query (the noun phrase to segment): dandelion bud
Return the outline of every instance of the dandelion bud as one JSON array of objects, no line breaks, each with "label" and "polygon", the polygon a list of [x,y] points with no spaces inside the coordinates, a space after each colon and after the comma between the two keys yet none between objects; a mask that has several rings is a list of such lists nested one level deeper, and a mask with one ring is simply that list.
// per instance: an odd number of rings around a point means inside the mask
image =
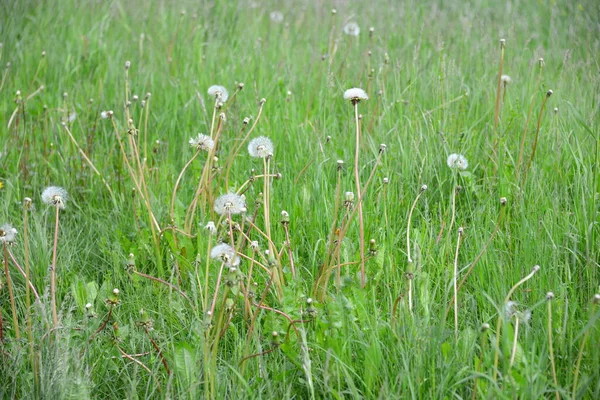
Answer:
[{"label": "dandelion bud", "polygon": [[343,168],[344,162],[343,160],[337,160],[337,169],[340,170]]},{"label": "dandelion bud", "polygon": [[372,56],[372,52],[370,50],[367,52],[367,56],[370,57]]},{"label": "dandelion bud", "polygon": [[132,101],[135,102],[137,102],[139,99],[138,95],[133,95],[132,97]]},{"label": "dandelion bud", "polygon": [[558,107],[555,107],[553,111],[554,111],[554,114],[557,114],[558,112]]},{"label": "dandelion bud", "polygon": [[86,311],[87,310],[91,309],[92,305],[91,303],[87,303],[85,306]]},{"label": "dandelion bud", "polygon": [[546,96],[549,97],[553,94],[553,91],[552,90],[548,90]]},{"label": "dandelion bud", "polygon": [[375,239],[371,239],[369,243],[369,251],[372,257],[377,255],[378,248]]},{"label": "dandelion bud", "polygon": [[352,192],[346,192],[345,195],[345,201],[348,202],[353,202],[354,200],[354,193]]},{"label": "dandelion bud", "polygon": [[546,296],[546,300],[549,300],[547,301],[554,299],[555,296],[553,292],[547,292]]},{"label": "dandelion bud", "polygon": [[261,106],[265,104],[266,103],[266,99],[265,98],[261,98],[260,102],[259,102]]},{"label": "dandelion bud", "polygon": [[388,52],[384,53],[384,62],[385,64],[389,64],[390,60],[388,53],[386,53]]},{"label": "dandelion bud", "polygon": [[428,188],[428,186],[424,184],[424,185],[421,186],[420,191],[423,192],[427,190]]},{"label": "dandelion bud", "polygon": [[374,27],[370,27],[369,30],[370,36],[372,36],[375,30],[375,29]]},{"label": "dandelion bud", "polygon": [[126,61],[125,64],[125,69],[126,71],[129,70],[129,69],[131,65],[130,61]]},{"label": "dandelion bud", "polygon": [[110,110],[106,113],[108,114],[108,118],[112,118],[114,116],[114,112],[111,110]]},{"label": "dandelion bud", "polygon": [[512,80],[510,76],[508,75],[502,75],[501,78],[502,83],[505,85],[510,84]]},{"label": "dandelion bud", "polygon": [[287,211],[283,210],[281,213],[281,221],[282,225],[288,225],[290,221],[289,214]]},{"label": "dandelion bud", "polygon": [[481,326],[481,331],[484,332],[488,330],[489,328],[490,330],[490,325],[487,323],[483,323]]},{"label": "dandelion bud", "polygon": [[63,100],[66,100],[67,96],[68,98],[68,93],[66,92],[64,92],[63,95]]},{"label": "dandelion bud", "polygon": [[242,90],[244,87],[244,83],[240,82],[238,85],[238,90]]},{"label": "dandelion bud", "polygon": [[464,228],[463,227],[459,227],[458,230],[458,235],[461,236],[462,236],[464,232]]},{"label": "dandelion bud", "polygon": [[600,294],[596,294],[594,295],[592,300],[593,304],[599,304],[600,302]]},{"label": "dandelion bud", "polygon": [[28,197],[25,197],[23,203],[25,209],[29,209],[31,207],[32,203],[32,199]]},{"label": "dandelion bud", "polygon": [[6,68],[9,69],[11,65],[11,63],[9,62],[6,63]]},{"label": "dandelion bud", "polygon": [[249,117],[245,117],[243,120],[243,124],[246,125],[248,125],[250,121],[250,118]]},{"label": "dandelion bud", "polygon": [[147,101],[143,100],[140,102],[141,107],[144,108],[145,108],[146,102]]},{"label": "dandelion bud", "polygon": [[390,178],[384,177],[382,181],[383,184],[385,185],[389,184],[389,179]]},{"label": "dandelion bud", "polygon": [[331,14],[333,15],[337,14],[337,10],[335,8],[331,10]]},{"label": "dandelion bud", "polygon": [[507,204],[507,200],[506,197],[502,197],[501,199],[500,197],[500,202],[501,206],[505,206]]},{"label": "dandelion bud", "polygon": [[504,39],[500,39],[500,42],[501,48],[504,48],[506,43],[506,40]]},{"label": "dandelion bud", "polygon": [[535,265],[532,270],[533,273],[537,272],[542,268],[538,265]]},{"label": "dandelion bud", "polygon": [[251,241],[250,246],[251,249],[255,251],[259,249],[259,245],[258,241]]},{"label": "dandelion bud", "polygon": [[112,293],[116,296],[118,296],[120,293],[119,289],[115,288],[116,289],[113,289]]},{"label": "dandelion bud", "polygon": [[151,92],[147,92],[145,96],[145,99],[148,100],[151,96]]},{"label": "dandelion bud", "polygon": [[387,145],[385,144],[380,144],[379,151],[381,153],[385,152],[386,148],[387,150]]}]

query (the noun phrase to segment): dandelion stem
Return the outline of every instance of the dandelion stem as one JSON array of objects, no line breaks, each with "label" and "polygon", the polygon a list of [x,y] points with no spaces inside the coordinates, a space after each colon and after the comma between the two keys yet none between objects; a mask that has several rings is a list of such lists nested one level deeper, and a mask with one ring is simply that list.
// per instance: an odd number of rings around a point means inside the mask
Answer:
[{"label": "dandelion stem", "polygon": [[509,365],[509,369],[512,368],[515,359],[518,340],[519,325],[520,321],[519,317],[515,315],[515,329],[514,334],[513,343]]},{"label": "dandelion stem", "polygon": [[54,240],[52,257],[51,272],[51,285],[50,289],[51,293],[51,303],[53,323],[53,328],[56,328],[58,324],[57,310],[56,297],[56,269],[57,247],[58,241],[59,223],[60,207],[57,203],[56,207],[55,220]]},{"label": "dandelion stem", "polygon": [[555,394],[556,400],[560,400],[560,395],[558,389],[558,382],[556,373],[556,369],[554,355],[553,345],[552,328],[552,313],[551,298],[547,297],[547,304],[548,318],[547,325],[548,335],[549,355],[551,366],[551,370],[554,384],[555,388]]},{"label": "dandelion stem", "polygon": [[458,267],[458,260],[459,250],[463,233],[463,229],[459,227],[458,231],[458,235],[454,260],[453,282],[454,296],[454,316],[455,334],[458,339],[458,293],[457,289]]},{"label": "dandelion stem", "polygon": [[420,197],[423,193],[424,191],[422,186],[413,203],[409,212],[407,226],[406,240],[407,250],[407,259],[409,264],[412,264],[413,261],[411,257],[410,240],[410,231],[412,215],[418,201]]},{"label": "dandelion stem", "polygon": [[[31,290],[30,258],[29,241],[29,228],[28,215],[31,204],[31,199],[27,198],[24,200],[23,215],[23,233],[24,255],[25,269],[26,291],[26,316],[27,334],[29,343],[30,359],[34,377],[34,387],[37,393],[38,383],[37,364],[35,354],[34,338],[33,337],[31,311],[31,300],[30,296]],[[36,292],[36,297],[38,297]]]},{"label": "dandelion stem", "polygon": [[364,288],[366,283],[365,264],[365,253],[364,245],[365,241],[364,236],[363,206],[362,202],[363,198],[363,194],[361,193],[361,189],[359,171],[359,162],[360,140],[360,129],[358,109],[358,101],[354,101],[355,120],[356,130],[355,156],[354,161],[354,173],[356,189],[358,197],[357,201],[359,224],[360,253],[361,267],[361,287]]},{"label": "dandelion stem", "polygon": [[[500,340],[502,323],[503,317],[501,313],[498,317],[496,329],[496,341],[494,361],[493,376],[493,380],[496,381],[498,373],[499,354],[500,348]],[[509,301],[512,295],[516,289],[528,280],[532,278],[535,273],[539,271],[540,267],[536,265],[529,274],[516,283],[509,291],[505,299],[503,304],[506,305]]]},{"label": "dandelion stem", "polygon": [[216,305],[217,299],[218,294],[222,276],[223,269],[225,264],[226,263],[222,262],[221,265],[215,287],[215,292],[214,294],[210,312],[211,312],[211,318],[214,314],[214,310]]},{"label": "dandelion stem", "polygon": [[548,99],[551,95],[553,91],[548,91],[542,103],[539,114],[538,113],[538,118],[534,140],[532,147],[532,151],[527,165],[524,174],[524,180],[525,180],[533,160],[536,152],[541,122],[544,110]]},{"label": "dandelion stem", "polygon": [[[589,327],[585,333],[582,340],[579,350],[576,363],[573,380],[572,399],[575,400],[576,398],[579,374],[580,369],[584,351],[591,329]],[[593,315],[595,311],[596,300],[592,304],[590,313]],[[594,299],[596,299],[598,295],[596,295]]]}]

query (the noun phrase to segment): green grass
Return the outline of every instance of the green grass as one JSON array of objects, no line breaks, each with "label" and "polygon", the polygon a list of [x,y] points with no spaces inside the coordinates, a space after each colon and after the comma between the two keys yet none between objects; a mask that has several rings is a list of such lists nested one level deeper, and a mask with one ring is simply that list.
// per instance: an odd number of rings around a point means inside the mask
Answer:
[{"label": "green grass", "polygon": [[[523,398],[600,398],[600,309],[591,301],[600,288],[600,166],[598,30],[600,7],[594,2],[393,1],[363,2],[206,2],[54,0],[0,3],[0,197],[0,224],[9,223],[19,231],[9,249],[23,269],[29,259],[32,283],[42,299],[31,302],[33,349],[28,339],[26,281],[8,257],[21,337],[17,339],[6,275],[0,274],[2,324],[0,398]],[[218,195],[239,189],[249,177],[263,173],[263,160],[251,158],[240,139],[258,119],[250,138],[267,135],[275,143],[271,171],[282,175],[271,182],[269,203],[272,241],[284,249],[279,267],[255,254],[257,260],[283,275],[282,290],[259,265],[243,257],[238,271],[223,273],[213,320],[208,315],[221,263],[206,257],[218,240],[230,241],[227,223],[212,237],[203,226],[219,219],[210,206]],[[359,168],[362,185],[374,174],[363,201],[367,260],[365,289],[360,286],[359,219],[353,219],[339,249],[340,277],[332,270],[325,297],[314,292],[322,265],[326,262],[337,205],[342,219],[344,192],[356,192],[353,171],[355,130],[353,106],[341,96],[348,87],[363,87],[371,98],[358,104],[362,133]],[[186,230],[185,219],[208,156],[202,151],[182,176],[171,221],[171,197],[178,175],[194,153],[187,141],[199,133],[216,135],[212,120],[214,101],[206,92],[214,83],[227,87],[231,98],[220,111],[226,114],[216,150],[212,180],[205,188],[188,235],[171,229],[154,233],[143,193],[139,193],[120,149],[117,134],[139,181],[132,143],[136,143],[150,207],[160,227]],[[56,264],[58,325],[53,327],[49,285],[56,209],[41,202],[44,187],[63,186],[70,195],[60,219]],[[542,269],[512,294],[521,312],[532,309],[532,319],[519,325],[515,346],[516,322],[504,313],[507,292],[537,264]],[[256,178],[246,189],[247,216],[264,232],[263,178]],[[458,227],[465,227],[458,256],[459,281],[478,260],[458,296],[458,334],[454,328],[453,273]],[[494,130],[501,38],[506,39],[503,73],[511,76]],[[551,369],[546,295],[553,291],[551,327],[558,386],[554,382]],[[231,216],[265,252],[268,241],[240,215]],[[280,214],[284,209],[290,214],[289,233],[296,275],[293,279]],[[429,186],[416,203],[410,226],[412,265],[407,263],[406,237],[409,211],[423,183]],[[445,165],[450,153],[465,154],[470,166],[462,172]],[[528,168],[541,107],[548,90],[554,91],[541,115],[536,154]],[[344,36],[343,25],[352,19],[362,27],[359,37]],[[252,259],[254,250],[235,232],[237,250]],[[25,241],[23,210],[25,197],[33,199]],[[253,263],[254,298],[245,298],[246,280]],[[63,127],[63,122],[101,176],[92,170]],[[227,159],[242,144],[227,179]],[[275,9],[285,15],[282,24],[269,19]],[[523,162],[518,166],[520,142],[526,131]],[[414,274],[410,311],[408,271]],[[368,240],[375,239],[377,251],[370,256]],[[113,120],[100,118],[106,110],[114,110]],[[453,194],[459,184],[451,230]],[[377,163],[381,143],[388,147]],[[261,98],[267,99],[258,120]]]}]

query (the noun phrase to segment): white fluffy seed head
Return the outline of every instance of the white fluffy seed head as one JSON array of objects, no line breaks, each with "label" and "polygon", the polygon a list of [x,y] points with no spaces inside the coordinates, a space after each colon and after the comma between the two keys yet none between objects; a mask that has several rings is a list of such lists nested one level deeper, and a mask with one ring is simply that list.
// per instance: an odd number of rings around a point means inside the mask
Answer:
[{"label": "white fluffy seed head", "polygon": [[353,102],[357,102],[361,100],[368,100],[368,96],[367,94],[363,89],[359,88],[350,88],[345,91],[343,96],[345,100],[349,100]]},{"label": "white fluffy seed head", "polygon": [[213,149],[214,145],[214,141],[210,136],[202,134],[198,134],[198,136],[194,138],[190,138],[189,142],[190,146],[191,146],[201,151],[207,151],[207,152]]},{"label": "white fluffy seed head", "polygon": [[284,18],[283,14],[279,11],[274,11],[269,14],[271,21],[276,22],[274,23],[279,23],[283,22]]},{"label": "white fluffy seed head", "polygon": [[0,226],[0,243],[10,243],[14,242],[17,232],[17,231],[12,225],[8,224],[3,224],[5,225]]},{"label": "white fluffy seed head", "polygon": [[61,209],[65,208],[66,201],[68,200],[68,193],[64,188],[55,186],[46,187],[42,193],[42,201],[46,204],[56,206]]},{"label": "white fluffy seed head", "polygon": [[353,36],[358,36],[360,33],[360,29],[359,25],[355,22],[348,22],[343,28],[343,30],[346,35]]},{"label": "white fluffy seed head", "polygon": [[222,103],[225,103],[227,100],[229,95],[227,90],[224,86],[218,85],[212,85],[214,86],[210,86],[208,90],[208,94],[213,97],[217,100]]},{"label": "white fluffy seed head", "polygon": [[245,199],[243,196],[233,193],[227,193],[217,198],[214,204],[214,209],[217,214],[221,215],[234,214],[238,214],[242,213],[246,211]]},{"label": "white fluffy seed head", "polygon": [[447,160],[447,164],[449,168],[464,170],[468,168],[468,161],[463,155],[454,153],[448,156]]},{"label": "white fluffy seed head", "polygon": [[230,267],[234,267],[239,265],[240,260],[236,253],[235,249],[231,246],[225,243],[220,243],[222,244],[217,245],[211,249],[211,258],[220,260]]},{"label": "white fluffy seed head", "polygon": [[251,157],[258,158],[266,158],[272,156],[274,151],[274,147],[272,141],[268,138],[264,136],[260,136],[251,140],[248,146],[248,151]]}]

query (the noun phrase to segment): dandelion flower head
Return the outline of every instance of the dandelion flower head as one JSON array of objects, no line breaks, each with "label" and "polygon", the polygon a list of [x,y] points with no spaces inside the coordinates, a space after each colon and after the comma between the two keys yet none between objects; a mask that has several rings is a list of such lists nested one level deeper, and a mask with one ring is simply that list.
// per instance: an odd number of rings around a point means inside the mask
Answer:
[{"label": "dandelion flower head", "polygon": [[212,248],[211,253],[211,258],[220,260],[228,266],[234,267],[240,265],[240,260],[236,253],[235,249],[231,246],[225,243],[221,243]]},{"label": "dandelion flower head", "polygon": [[363,89],[359,88],[352,88],[345,91],[343,96],[345,100],[349,100],[353,103],[359,102],[361,100],[368,100],[368,96],[367,94]]},{"label": "dandelion flower head", "polygon": [[284,18],[283,14],[279,11],[274,11],[270,13],[270,18],[273,22],[278,23],[279,23],[283,22]]},{"label": "dandelion flower head", "polygon": [[233,214],[238,214],[242,213],[246,211],[245,197],[234,193],[227,193],[217,198],[214,204],[214,209],[216,213],[220,215]]},{"label": "dandelion flower head", "polygon": [[61,209],[65,209],[65,204],[68,199],[68,193],[64,188],[55,186],[49,186],[43,190],[42,195],[42,201],[46,204],[56,206]]},{"label": "dandelion flower head", "polygon": [[12,225],[8,224],[3,224],[5,225],[0,226],[0,243],[10,243],[14,242],[17,231]]},{"label": "dandelion flower head", "polygon": [[208,151],[212,150],[214,146],[214,141],[210,136],[202,134],[198,134],[198,136],[194,138],[190,138],[189,142],[190,146],[191,146],[197,149],[197,150]]},{"label": "dandelion flower head", "polygon": [[260,158],[266,158],[273,155],[274,148],[272,142],[269,138],[262,136],[252,139],[248,146],[248,151],[251,157]]},{"label": "dandelion flower head", "polygon": [[224,103],[227,101],[229,94],[226,88],[222,86],[218,85],[212,85],[214,86],[210,86],[208,90],[208,94],[216,99],[220,102]]},{"label": "dandelion flower head", "polygon": [[463,155],[454,153],[448,156],[447,160],[447,164],[449,168],[464,170],[468,168],[468,161]]},{"label": "dandelion flower head", "polygon": [[344,33],[347,35],[354,36],[358,36],[360,32],[360,28],[358,24],[355,22],[348,22],[343,28]]}]

